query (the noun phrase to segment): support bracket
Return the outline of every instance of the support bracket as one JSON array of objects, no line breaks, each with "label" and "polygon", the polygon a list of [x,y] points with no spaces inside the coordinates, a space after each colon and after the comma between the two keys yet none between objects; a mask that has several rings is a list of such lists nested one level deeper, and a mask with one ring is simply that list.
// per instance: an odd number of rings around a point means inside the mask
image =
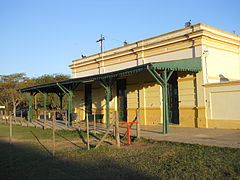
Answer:
[{"label": "support bracket", "polygon": [[161,86],[163,90],[163,96],[162,100],[163,108],[163,134],[167,134],[169,130],[169,109],[168,100],[169,102],[168,93],[168,82],[173,72],[174,71],[170,71],[168,74],[166,69],[164,69],[160,74],[154,69],[150,65],[146,67],[149,72],[153,77]]},{"label": "support bracket", "polygon": [[105,83],[103,80],[99,80],[100,85],[105,89],[106,99],[106,125],[108,129],[110,125],[110,104],[111,92],[111,88],[113,84],[115,81],[115,79],[112,79],[111,81],[108,79],[107,78]]},{"label": "support bracket", "polygon": [[59,88],[68,96],[68,126],[71,126],[72,122],[71,120],[72,108],[72,99],[73,95],[72,91],[67,89],[67,88],[63,86],[58,83],[56,83]]}]

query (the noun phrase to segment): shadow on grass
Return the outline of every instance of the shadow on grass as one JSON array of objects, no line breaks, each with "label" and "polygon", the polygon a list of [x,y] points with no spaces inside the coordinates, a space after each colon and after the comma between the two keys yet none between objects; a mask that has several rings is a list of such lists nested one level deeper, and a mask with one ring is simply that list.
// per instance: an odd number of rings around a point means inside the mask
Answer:
[{"label": "shadow on grass", "polygon": [[[36,147],[29,144],[13,144],[11,147],[11,152],[7,142],[0,142],[0,174],[1,180],[24,179],[38,180],[41,179],[47,180],[58,179],[65,179],[69,180],[74,179],[153,179],[153,177],[150,177],[145,174],[141,173],[130,167],[125,167],[128,165],[122,165],[115,162],[113,158],[106,157],[105,153],[99,153],[95,151],[90,151],[83,153],[87,155],[90,153],[91,157],[85,158],[85,157],[77,159],[66,158],[62,159],[49,157],[48,153],[44,150],[37,149]],[[90,158],[93,156],[94,158]]]},{"label": "shadow on grass", "polygon": [[73,142],[64,136],[56,132],[56,136],[57,134],[60,138],[61,137],[72,144],[73,145],[81,149],[82,149],[82,147]]},{"label": "shadow on grass", "polygon": [[82,134],[82,131],[80,130],[76,130],[76,131],[78,134],[80,138],[85,145],[87,145],[87,142]]},{"label": "shadow on grass", "polygon": [[52,153],[41,143],[39,139],[33,132],[33,131],[30,130],[31,133],[36,139],[43,149],[51,156],[52,156]]},{"label": "shadow on grass", "polygon": [[[78,134],[80,138],[85,145],[87,145],[87,142],[84,137],[82,133],[83,133],[83,131],[76,129],[76,131]],[[89,133],[89,135],[97,140],[99,140],[100,142],[101,139],[93,134],[94,133]],[[111,145],[113,144],[107,141],[102,141],[107,144]],[[93,148],[96,146],[91,144],[90,143],[90,147]]]}]

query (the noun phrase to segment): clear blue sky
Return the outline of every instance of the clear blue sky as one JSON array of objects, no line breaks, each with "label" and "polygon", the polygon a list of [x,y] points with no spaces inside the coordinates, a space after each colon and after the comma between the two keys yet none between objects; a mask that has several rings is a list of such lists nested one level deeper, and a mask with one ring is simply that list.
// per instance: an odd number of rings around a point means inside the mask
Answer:
[{"label": "clear blue sky", "polygon": [[56,73],[70,74],[71,72],[68,67],[74,59],[80,58],[80,54],[89,55],[94,54],[99,52],[99,46],[96,42],[101,33],[107,36],[104,45],[104,51],[122,45],[122,41],[126,40],[130,43],[178,29],[183,28],[185,22],[191,19],[193,24],[202,23],[230,32],[236,31],[240,35],[240,0],[203,0],[199,1],[193,0],[91,0],[0,0],[0,74],[8,74],[24,72],[30,77]]}]

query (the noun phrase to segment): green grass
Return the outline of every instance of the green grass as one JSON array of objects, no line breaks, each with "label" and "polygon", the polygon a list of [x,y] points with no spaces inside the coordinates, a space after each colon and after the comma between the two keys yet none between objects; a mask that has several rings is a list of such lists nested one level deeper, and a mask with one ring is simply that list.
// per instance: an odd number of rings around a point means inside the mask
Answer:
[{"label": "green grass", "polygon": [[[42,130],[41,128],[27,127],[15,125],[14,127],[13,125],[13,138],[20,140],[26,139],[24,140],[34,140],[35,138],[32,133],[36,134],[39,139],[43,139],[45,140],[51,138],[52,138],[52,130],[50,129]],[[61,139],[61,135],[65,137],[70,138],[73,140],[79,139],[79,135],[77,131],[59,130],[55,132],[60,135],[56,136],[57,139]],[[9,135],[9,126],[4,124],[0,124],[0,130],[1,130],[0,134],[0,138],[3,137],[8,137]],[[84,137],[86,137],[86,133],[82,132],[81,132]]]},{"label": "green grass", "polygon": [[[0,179],[80,179],[240,179],[240,149],[215,147],[168,142],[162,142],[151,140],[141,139],[136,141],[130,146],[123,146],[119,150],[114,146],[104,145],[97,149],[86,150],[86,145],[83,143],[87,135],[83,132],[78,132],[62,130],[57,132],[57,147],[56,158],[52,158],[50,155],[52,148],[51,140],[52,134],[52,130],[45,130],[27,127],[15,126],[13,128],[14,143],[11,147],[7,142],[1,141],[2,138],[8,136],[8,127],[0,123]],[[92,140],[96,139],[92,137]],[[97,143],[97,141],[91,143]]]}]

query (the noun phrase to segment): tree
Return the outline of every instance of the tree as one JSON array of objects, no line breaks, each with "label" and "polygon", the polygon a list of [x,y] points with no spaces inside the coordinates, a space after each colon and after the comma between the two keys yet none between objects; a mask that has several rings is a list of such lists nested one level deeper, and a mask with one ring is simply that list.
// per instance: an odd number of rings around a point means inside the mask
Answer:
[{"label": "tree", "polygon": [[11,98],[10,97],[7,89],[3,88],[1,88],[0,93],[0,105],[1,105],[5,106],[5,110],[9,110],[9,106],[11,102]]},{"label": "tree", "polygon": [[[34,85],[44,84],[47,83],[60,81],[69,79],[70,77],[70,76],[62,74],[52,74],[54,75],[48,74],[47,74],[34,78],[31,79],[31,80]],[[55,107],[60,106],[59,100],[59,96],[58,98],[57,94],[53,93],[54,94],[48,94],[47,105],[49,107]],[[37,99],[37,103],[38,101],[40,106],[43,105],[43,100],[42,96],[38,96]],[[63,99],[63,105],[65,105],[67,104],[67,100],[65,96]]]},{"label": "tree", "polygon": [[17,91],[19,89],[27,86],[28,84],[29,86],[29,78],[27,78],[25,73],[15,73],[17,74],[4,75],[0,75],[0,103],[6,106],[6,110],[8,110],[12,109],[12,110],[15,116],[16,114],[16,110],[19,104],[25,100],[25,97]]},{"label": "tree", "polygon": [[70,78],[70,76],[69,75],[59,74],[52,74],[54,75],[49,74],[45,74],[45,75],[40,76],[36,78],[33,78],[31,79],[35,85],[47,83],[59,81],[66,80]]},{"label": "tree", "polygon": [[[64,80],[71,78],[67,75],[59,74],[48,75],[44,75],[36,78],[28,78],[25,73],[15,73],[17,74],[4,75],[0,75],[0,105],[4,105],[9,112],[10,109],[14,113],[14,117],[16,115],[16,111],[18,107],[23,106],[20,108],[22,108],[28,104],[28,99],[29,95],[28,93],[24,93],[22,94],[17,91],[19,89],[29,86],[53,82]],[[56,94],[50,94],[48,100],[48,105],[58,106],[59,104],[58,98]],[[38,101],[42,102],[42,98],[38,97]]]}]

